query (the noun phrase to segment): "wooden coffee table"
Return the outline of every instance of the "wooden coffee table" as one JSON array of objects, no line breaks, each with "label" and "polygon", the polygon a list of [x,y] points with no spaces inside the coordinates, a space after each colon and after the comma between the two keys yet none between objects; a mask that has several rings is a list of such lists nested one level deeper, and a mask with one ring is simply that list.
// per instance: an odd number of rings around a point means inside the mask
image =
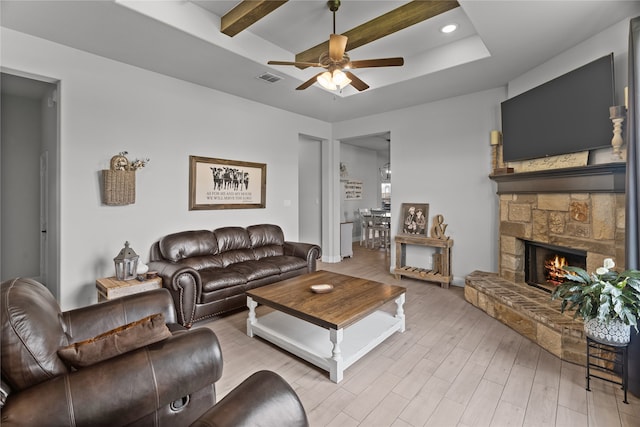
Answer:
[{"label": "wooden coffee table", "polygon": [[[246,292],[249,311],[247,322],[247,335],[251,337],[256,335],[329,372],[330,379],[337,383],[343,379],[343,371],[397,331],[405,332],[405,318],[403,308],[406,288],[325,271],[318,271],[251,290]],[[335,288],[327,293],[313,293],[310,287],[318,284],[331,284]],[[258,303],[275,309],[258,318],[255,311]],[[395,314],[379,309],[389,301],[395,301]]]}]

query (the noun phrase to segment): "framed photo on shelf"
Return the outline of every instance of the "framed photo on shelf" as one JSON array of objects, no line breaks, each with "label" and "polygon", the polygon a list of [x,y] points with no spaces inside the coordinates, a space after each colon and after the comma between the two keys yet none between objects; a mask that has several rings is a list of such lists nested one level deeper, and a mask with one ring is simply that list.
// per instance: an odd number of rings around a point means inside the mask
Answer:
[{"label": "framed photo on shelf", "polygon": [[189,156],[189,210],[240,209],[265,208],[266,204],[266,164],[195,156]]},{"label": "framed photo on shelf", "polygon": [[402,203],[401,208],[401,213],[400,217],[401,221],[400,226],[400,233],[405,234],[409,234],[427,236],[429,204],[425,203]]}]

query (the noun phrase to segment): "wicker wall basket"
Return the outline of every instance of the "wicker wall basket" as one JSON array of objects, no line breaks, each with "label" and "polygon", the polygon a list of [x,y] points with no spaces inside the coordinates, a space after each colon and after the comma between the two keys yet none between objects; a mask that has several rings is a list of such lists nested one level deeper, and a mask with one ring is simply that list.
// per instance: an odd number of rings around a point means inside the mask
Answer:
[{"label": "wicker wall basket", "polygon": [[117,206],[118,205],[126,205],[135,203],[135,171],[123,170],[103,170],[104,191],[103,200],[104,204]]}]

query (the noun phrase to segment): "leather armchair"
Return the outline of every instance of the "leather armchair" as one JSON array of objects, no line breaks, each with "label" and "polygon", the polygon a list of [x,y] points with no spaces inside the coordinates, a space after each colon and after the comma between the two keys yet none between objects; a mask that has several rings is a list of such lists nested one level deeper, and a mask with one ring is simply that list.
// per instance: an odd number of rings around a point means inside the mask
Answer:
[{"label": "leather armchair", "polygon": [[191,426],[194,427],[308,427],[308,422],[305,411],[296,394],[286,381],[272,371],[260,371],[255,373],[226,395],[223,399],[210,409]]},{"label": "leather armchair", "polygon": [[[177,324],[173,301],[167,289],[159,289],[73,310],[62,312],[50,292],[41,284],[29,279],[14,279],[2,283],[0,288],[1,320],[1,365],[2,378],[0,398],[2,426],[189,426],[215,405],[215,383],[222,375],[222,354],[216,335],[208,328],[188,330]],[[58,349],[157,313],[162,313],[172,335],[167,339],[82,368],[70,368],[58,355]],[[252,391],[245,389],[249,400],[255,395],[253,406],[266,409],[269,405]],[[305,424],[306,417],[297,396],[288,388],[302,413]],[[237,408],[247,412],[252,408]]]}]

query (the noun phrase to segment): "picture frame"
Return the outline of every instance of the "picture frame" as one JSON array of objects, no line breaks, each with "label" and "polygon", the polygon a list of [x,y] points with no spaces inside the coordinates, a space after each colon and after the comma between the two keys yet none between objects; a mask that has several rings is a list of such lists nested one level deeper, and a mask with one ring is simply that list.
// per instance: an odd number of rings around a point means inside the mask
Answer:
[{"label": "picture frame", "polygon": [[428,227],[429,203],[402,203],[401,207],[400,224],[400,229],[399,233],[404,234],[427,236]]},{"label": "picture frame", "polygon": [[266,208],[266,164],[197,156],[189,156],[189,210],[242,209]]}]

